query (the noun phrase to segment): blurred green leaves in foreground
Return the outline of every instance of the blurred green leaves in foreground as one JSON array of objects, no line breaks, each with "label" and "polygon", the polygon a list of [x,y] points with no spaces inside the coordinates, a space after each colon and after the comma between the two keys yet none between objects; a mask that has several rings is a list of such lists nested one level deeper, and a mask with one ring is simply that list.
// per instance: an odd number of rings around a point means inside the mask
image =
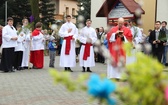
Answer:
[{"label": "blurred green leaves in foreground", "polygon": [[[165,98],[165,91],[168,78],[165,73],[163,73],[164,66],[157,61],[157,59],[155,59],[148,55],[146,55],[141,52],[136,52],[134,56],[136,56],[136,62],[133,63],[126,66],[126,70],[123,77],[127,79],[127,83],[125,86],[118,88],[117,92],[118,92],[119,99],[124,102],[125,105],[168,105],[168,104]],[[130,44],[126,44],[125,47],[126,45],[125,49],[129,55],[131,50]],[[129,53],[128,52],[129,50]]]},{"label": "blurred green leaves in foreground", "polygon": [[[161,64],[155,59],[149,56],[137,51],[133,56],[137,57],[136,58],[136,61],[131,64],[127,65],[124,73],[123,78],[127,80],[124,82],[123,86],[114,88],[116,86],[111,84],[113,84],[113,82],[108,82],[101,78],[101,80],[97,79],[101,82],[98,83],[104,82],[102,81],[109,83],[109,85],[107,83],[106,86],[107,90],[108,90],[110,86],[114,86],[112,90],[110,90],[111,94],[115,89],[115,93],[119,101],[123,102],[124,104],[125,105],[168,105],[168,100],[166,96],[168,97],[168,89],[166,93],[166,87],[168,80],[168,76],[166,76],[166,73],[163,73],[164,66]],[[91,74],[90,79],[88,74],[83,74],[83,73],[76,79],[75,80],[71,77],[69,72],[59,72],[55,70],[51,69],[50,73],[54,79],[55,83],[60,83],[64,85],[68,90],[73,91],[80,90],[87,91],[90,85],[86,84],[86,81],[92,79],[92,75]],[[125,44],[124,46],[126,50],[127,54],[132,56],[131,53],[132,48],[130,44]],[[97,91],[97,90],[99,86],[96,85],[92,85],[92,89],[95,86],[96,91],[93,91],[94,95],[89,95],[94,96],[97,94],[101,91]],[[98,90],[106,90],[104,85],[99,87],[102,87]],[[95,98],[99,99],[100,101],[100,97],[94,97]],[[106,102],[106,104],[111,105],[110,103]],[[103,91],[106,92],[108,92],[107,91]]]}]

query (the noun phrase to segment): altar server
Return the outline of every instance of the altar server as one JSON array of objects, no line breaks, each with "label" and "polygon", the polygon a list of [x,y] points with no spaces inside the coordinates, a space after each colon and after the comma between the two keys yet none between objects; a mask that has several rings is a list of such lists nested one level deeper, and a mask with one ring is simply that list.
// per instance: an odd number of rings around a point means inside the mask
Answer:
[{"label": "altar server", "polygon": [[92,21],[89,19],[87,19],[86,24],[86,26],[82,29],[80,34],[79,36],[79,40],[82,44],[80,51],[80,55],[79,59],[80,65],[83,69],[82,73],[83,72],[85,72],[85,68],[87,68],[87,72],[93,72],[90,70],[90,66],[91,67],[95,66],[94,54],[93,45],[96,41],[97,39],[97,35],[95,29],[91,27],[91,25]]},{"label": "altar server", "polygon": [[67,22],[62,25],[59,31],[59,34],[61,38],[62,36],[64,40],[63,41],[61,50],[60,61],[60,67],[64,67],[65,71],[68,71],[73,72],[70,67],[75,67],[76,65],[76,60],[75,45],[75,39],[77,38],[78,32],[77,28],[76,27],[71,21],[71,17],[72,16],[68,15],[67,14],[66,19]]}]

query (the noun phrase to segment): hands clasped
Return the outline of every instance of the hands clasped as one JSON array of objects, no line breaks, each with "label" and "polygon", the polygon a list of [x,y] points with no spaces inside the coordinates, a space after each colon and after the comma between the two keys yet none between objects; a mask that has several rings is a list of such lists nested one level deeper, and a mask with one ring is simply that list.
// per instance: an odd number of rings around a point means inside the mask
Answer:
[{"label": "hands clasped", "polygon": [[11,40],[17,40],[19,38],[15,37],[12,37]]},{"label": "hands clasped", "polygon": [[160,40],[157,40],[153,41],[153,44],[157,44],[161,42]]},{"label": "hands clasped", "polygon": [[69,28],[68,31],[69,34],[72,30],[72,28]]},{"label": "hands clasped", "polygon": [[116,33],[117,36],[120,37],[124,37],[123,32],[124,31],[118,30]]},{"label": "hands clasped", "polygon": [[87,38],[86,42],[88,43],[92,43],[92,39],[91,38]]}]

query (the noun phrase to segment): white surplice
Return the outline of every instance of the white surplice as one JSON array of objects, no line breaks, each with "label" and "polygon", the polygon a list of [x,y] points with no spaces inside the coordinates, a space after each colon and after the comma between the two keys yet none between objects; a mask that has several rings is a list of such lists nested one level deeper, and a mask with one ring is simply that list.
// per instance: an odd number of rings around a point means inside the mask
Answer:
[{"label": "white surplice", "polygon": [[[66,55],[65,52],[66,44],[66,40],[63,40],[61,51],[60,58],[60,67],[75,67],[76,65],[76,60],[75,45],[75,40],[71,40],[71,46],[69,55]],[[61,26],[61,27],[59,31],[59,36],[64,38],[65,37],[72,36],[73,34],[73,38],[76,39],[78,35],[78,31],[75,25],[71,22],[67,22],[65,23]],[[72,28],[71,29],[73,30],[69,33],[68,34],[68,29]]]},{"label": "white surplice", "polygon": [[44,50],[45,40],[45,39],[42,33],[40,33],[40,34],[36,36],[32,36],[32,42],[31,47],[31,51]]},{"label": "white surplice", "polygon": [[16,29],[12,26],[7,25],[3,28],[2,33],[2,48],[7,48],[16,47],[17,45],[17,41],[15,40],[11,40],[12,37],[17,37],[17,33]]},{"label": "white surplice", "polygon": [[143,39],[143,36],[141,31],[139,27],[133,26],[131,27],[130,28],[131,32],[133,36],[133,44],[135,45],[141,43],[142,43]]},{"label": "white surplice", "polygon": [[[18,36],[17,42],[17,46],[15,48],[15,52],[18,51],[24,51],[25,49],[23,43],[25,39],[25,34],[22,32],[20,32]],[[21,34],[22,34],[22,35],[21,36]]]},{"label": "white surplice", "polygon": [[[79,40],[82,44],[86,44],[89,37],[92,41],[91,42],[91,44],[95,43],[97,39],[97,35],[94,28],[90,27],[86,27],[88,26],[85,27],[82,29],[80,34],[78,38]],[[82,45],[80,51],[79,58],[79,62],[80,66],[88,67],[92,67],[95,66],[94,51],[93,46],[94,45],[90,46],[90,55],[91,56],[87,57],[87,60],[83,60],[84,53],[85,47],[85,45]]]},{"label": "white surplice", "polygon": [[24,49],[23,53],[22,62],[21,67],[28,67],[29,62],[30,48],[30,35],[31,33],[29,29],[25,27],[22,27],[22,31],[25,35],[25,38],[23,39],[25,39],[23,43],[25,51]]}]

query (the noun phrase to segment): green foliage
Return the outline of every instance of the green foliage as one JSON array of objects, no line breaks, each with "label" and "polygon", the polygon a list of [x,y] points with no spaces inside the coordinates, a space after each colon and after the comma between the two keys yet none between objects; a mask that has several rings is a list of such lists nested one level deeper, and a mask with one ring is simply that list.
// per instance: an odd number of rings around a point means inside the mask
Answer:
[{"label": "green foliage", "polygon": [[87,87],[86,89],[86,84],[84,84],[84,81],[86,81],[88,77],[88,75],[86,74],[79,75],[77,79],[73,80],[71,79],[70,74],[69,72],[59,72],[53,69],[50,69],[49,72],[52,77],[53,77],[55,85],[56,84],[60,83],[63,84],[69,91],[73,91],[71,92],[78,90],[82,90],[86,91]]},{"label": "green foliage", "polygon": [[41,9],[39,9],[42,16],[40,17],[41,21],[46,29],[49,29],[49,25],[54,23],[55,21],[54,17],[55,5],[52,1],[53,0],[41,0],[40,3],[41,1],[40,8]]},{"label": "green foliage", "polygon": [[[168,105],[168,102],[166,102],[165,95],[166,81],[167,83],[168,78],[163,72],[164,66],[155,59],[142,53],[143,52],[138,52],[135,54],[136,58],[136,62],[133,63],[126,66],[126,70],[124,75],[122,76],[127,79],[126,83],[122,87],[118,87],[117,90],[116,94],[117,94],[119,100],[126,105]],[[55,83],[61,83],[66,86],[67,90],[73,91],[78,90],[76,89],[87,91],[88,87],[82,83],[88,79],[88,75],[84,74],[82,74],[75,80],[71,80],[70,78],[70,74],[66,72],[59,72],[55,70],[50,70],[50,73],[54,79]],[[128,55],[128,52],[131,56],[132,45],[128,43],[124,45],[125,48],[127,52]],[[93,91],[90,92],[97,94],[94,88],[96,89],[94,84],[88,85],[92,87],[93,87]],[[100,104],[106,102],[103,100],[99,100]],[[94,78],[93,81],[97,80],[98,79]],[[109,89],[108,85],[106,89]],[[97,86],[100,88],[101,84],[100,86]]]},{"label": "green foliage", "polygon": [[[78,5],[76,5],[80,8],[77,12],[79,17],[79,15],[85,16],[84,17],[85,21],[86,19],[90,19],[91,17],[90,18],[91,12],[91,0],[76,0],[78,1]],[[81,7],[85,9],[83,10],[81,10]]]},{"label": "green foliage", "polygon": [[39,14],[39,0],[29,0],[31,7],[32,14],[35,19],[35,23],[39,21],[40,21]]},{"label": "green foliage", "polygon": [[[19,24],[17,23],[22,23],[22,19],[25,18],[29,18],[31,14],[31,9],[30,4],[28,0],[7,0],[8,1],[7,4],[7,16],[9,17],[13,17],[14,19],[14,25]],[[0,23],[1,25],[5,25],[5,2],[6,0],[0,0],[0,11],[1,9],[0,14]]]},{"label": "green foliage", "polygon": [[[137,51],[136,56],[137,61],[129,65],[127,65],[126,69],[126,73],[124,78],[127,78],[127,85],[124,86],[119,88],[118,91],[120,95],[120,97],[119,97],[125,104],[126,105],[166,105],[165,102],[164,93],[165,87],[165,83],[164,81],[168,79],[163,73],[163,65],[161,64],[155,59],[140,52],[138,52]],[[129,45],[126,45],[130,52],[131,49],[129,49]]]},{"label": "green foliage", "polygon": [[31,33],[34,27],[34,22],[33,22],[31,23],[30,23],[26,26],[25,27],[20,29],[21,30],[16,30],[18,31],[17,33],[19,36],[20,32],[23,32],[25,34]]},{"label": "green foliage", "polygon": [[[65,86],[69,91],[73,92],[77,90],[87,91],[90,96],[93,96],[90,99],[90,101],[95,101],[93,100],[98,99],[100,105],[104,104],[113,105],[115,104],[115,101],[112,99],[111,99],[109,95],[115,90],[115,85],[111,80],[105,79],[104,75],[101,75],[100,77],[96,74],[92,74],[89,80],[89,75],[87,74],[83,74],[79,75],[76,79],[72,79],[72,78],[69,72],[59,72],[53,69],[50,69],[49,72],[52,77],[53,77],[55,85],[56,84],[61,84]],[[88,80],[88,82],[86,85],[86,80]]]}]

